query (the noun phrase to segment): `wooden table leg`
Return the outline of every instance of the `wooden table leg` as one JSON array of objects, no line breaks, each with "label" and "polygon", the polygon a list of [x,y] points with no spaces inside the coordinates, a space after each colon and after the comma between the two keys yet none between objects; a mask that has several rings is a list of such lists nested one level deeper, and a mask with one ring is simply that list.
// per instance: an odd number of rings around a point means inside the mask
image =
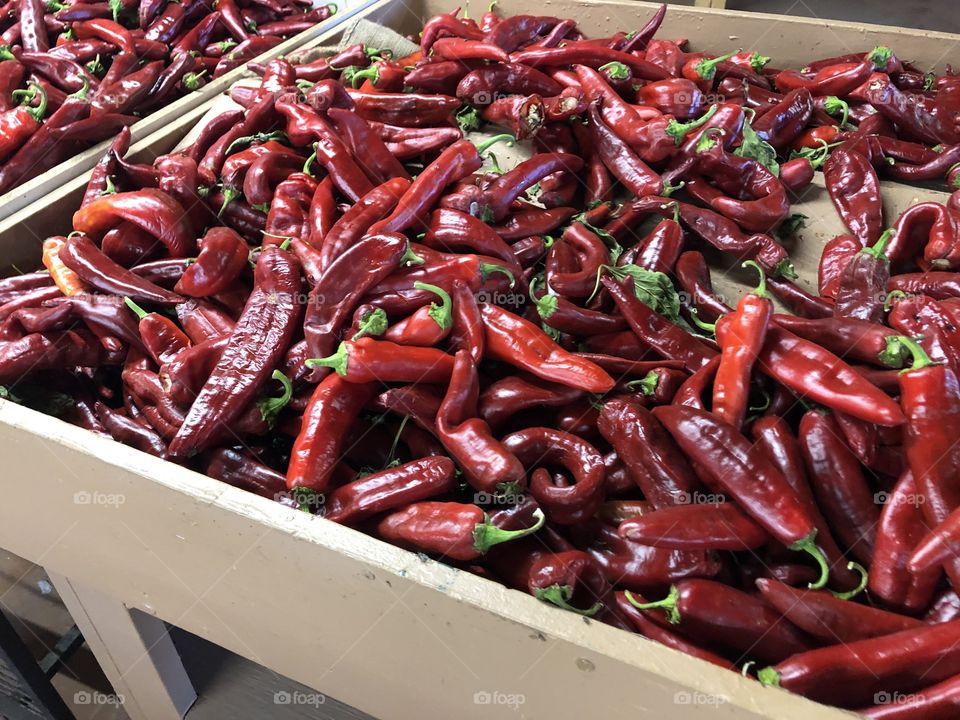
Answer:
[{"label": "wooden table leg", "polygon": [[63,576],[50,572],[50,577],[60,596],[113,687],[117,697],[132,720],[180,720],[197,697],[163,621],[139,611],[131,611],[118,600]]}]

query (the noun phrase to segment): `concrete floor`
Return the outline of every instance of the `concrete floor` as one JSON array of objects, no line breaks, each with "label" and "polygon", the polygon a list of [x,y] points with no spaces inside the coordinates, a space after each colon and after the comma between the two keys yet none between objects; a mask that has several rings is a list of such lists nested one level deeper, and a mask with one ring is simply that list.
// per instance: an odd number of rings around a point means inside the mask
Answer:
[{"label": "concrete floor", "polygon": [[[200,697],[188,714],[190,720],[211,720],[225,718],[240,720],[266,718],[281,720],[349,720],[369,717],[330,699],[318,707],[279,705],[273,701],[275,692],[311,692],[308,688],[174,627],[172,635]],[[948,0],[877,0],[843,3],[836,0],[728,0],[728,9],[776,13],[893,25],[960,33],[960,15]],[[19,633],[39,659],[72,622],[42,570],[15,556],[0,551],[0,606],[16,624]],[[55,686],[67,701],[79,720],[127,720],[123,708],[108,704],[77,704],[74,699],[91,690],[106,694],[112,693],[110,687],[89,651],[83,646],[54,681]],[[677,4],[692,5],[692,0],[687,0]]]}]

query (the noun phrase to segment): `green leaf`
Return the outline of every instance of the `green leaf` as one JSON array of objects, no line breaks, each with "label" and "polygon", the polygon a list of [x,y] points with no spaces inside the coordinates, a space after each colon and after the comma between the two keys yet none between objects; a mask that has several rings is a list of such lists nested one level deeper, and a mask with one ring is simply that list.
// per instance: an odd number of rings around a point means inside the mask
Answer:
[{"label": "green leaf", "polygon": [[782,240],[788,239],[796,235],[796,233],[806,225],[807,216],[799,213],[794,213],[785,218],[781,224],[776,228],[775,233],[778,238]]},{"label": "green leaf", "polygon": [[675,323],[679,323],[680,315],[680,299],[669,277],[664,273],[650,270],[634,264],[628,264],[621,266],[603,268],[618,280],[622,280],[628,276],[633,279],[635,296],[649,307]]},{"label": "green leaf", "polygon": [[734,152],[735,155],[753,159],[765,167],[775,176],[779,177],[779,164],[776,151],[771,145],[759,137],[752,127],[749,120],[744,119],[741,144]]}]

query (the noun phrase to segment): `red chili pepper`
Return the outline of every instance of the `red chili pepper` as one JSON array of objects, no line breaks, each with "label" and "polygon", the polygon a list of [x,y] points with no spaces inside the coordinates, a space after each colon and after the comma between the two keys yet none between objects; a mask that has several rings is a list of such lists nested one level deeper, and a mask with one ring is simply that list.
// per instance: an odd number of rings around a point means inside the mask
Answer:
[{"label": "red chili pepper", "polygon": [[711,410],[718,417],[738,429],[743,423],[749,402],[749,387],[752,370],[766,339],[766,332],[773,314],[773,304],[766,296],[764,272],[755,263],[747,262],[760,272],[760,283],[755,291],[743,295],[734,314],[725,316],[720,322],[726,324],[720,363],[714,381]]},{"label": "red chili pepper", "polygon": [[810,553],[821,567],[821,578],[811,588],[823,587],[827,583],[828,569],[821,550],[814,544],[817,533],[814,521],[783,475],[763,453],[731,426],[703,411],[676,405],[656,407],[652,413],[667,429],[684,452],[711,476],[712,481],[735,498],[746,513],[774,537],[792,549]]},{"label": "red chili pepper", "polygon": [[342,134],[363,168],[373,181],[382,183],[394,178],[410,179],[409,173],[390,151],[382,139],[362,117],[345,109],[332,107],[326,113]]},{"label": "red chili pepper", "polygon": [[201,298],[217,294],[227,289],[246,267],[249,254],[249,248],[240,236],[228,228],[214,227],[209,229],[200,242],[200,252],[195,262],[188,266],[186,270],[175,286],[176,291],[190,297]]},{"label": "red chili pepper", "polygon": [[[14,99],[18,99],[21,95],[27,98],[26,103],[0,113],[0,161],[4,160],[21,148],[32,135],[37,131],[45,114],[47,106],[47,95],[41,87],[35,84],[31,84],[31,89],[26,91],[15,90],[12,95]],[[28,104],[38,97],[38,104],[35,108]]]},{"label": "red chili pepper", "polygon": [[564,350],[533,324],[510,312],[489,304],[483,304],[480,309],[486,331],[486,352],[488,357],[518,367],[546,380],[576,387],[592,392],[606,392],[614,386],[614,380],[597,365]]},{"label": "red chili pepper", "polygon": [[300,305],[296,299],[302,288],[299,267],[294,257],[278,246],[268,246],[259,256],[255,270],[254,289],[231,335],[231,340],[193,404],[183,425],[170,445],[169,452],[172,457],[185,457],[205,448],[223,423],[229,423],[237,417],[267,380],[271,372],[285,352],[300,316]]},{"label": "red chili pepper", "polygon": [[834,313],[835,317],[844,317],[864,320],[875,323],[882,323],[885,315],[884,304],[886,297],[886,288],[890,275],[889,261],[884,251],[893,231],[886,230],[875,244],[859,251],[846,265],[840,278],[835,297]]},{"label": "red chili pepper", "polygon": [[464,471],[467,481],[479,491],[489,493],[514,492],[526,485],[526,474],[522,463],[503,444],[494,437],[487,422],[478,415],[479,382],[476,368],[468,352],[463,350],[457,352],[449,385],[436,417],[436,435]]},{"label": "red chili pepper", "polygon": [[606,167],[625,187],[638,197],[661,194],[663,183],[659,175],[648,167],[639,157],[614,131],[603,119],[596,104],[591,104],[589,111],[591,126],[598,154]]},{"label": "red chili pepper", "polygon": [[184,300],[181,296],[166,290],[143,278],[118,264],[105,255],[85,234],[71,234],[59,251],[59,258],[68,268],[74,271],[81,280],[101,292],[130,297],[145,302],[166,305],[174,305]]},{"label": "red chili pepper", "polygon": [[[457,97],[473,106],[482,106],[490,104],[501,94],[514,94],[526,96],[534,95],[549,97],[557,95],[562,91],[562,86],[548,75],[527,65],[507,62],[493,65],[487,65],[471,70],[458,81],[455,93]],[[422,68],[427,69],[440,63],[433,63]],[[463,67],[462,63],[457,63],[458,67]]]},{"label": "red chili pepper", "polygon": [[451,299],[446,290],[437,286],[415,281],[414,288],[435,293],[443,303],[439,305],[435,303],[420,308],[411,315],[388,329],[383,335],[383,339],[402,345],[413,345],[429,347],[441,343],[449,333],[452,327]]},{"label": "red chili pepper", "polygon": [[804,415],[799,428],[799,436],[810,475],[811,484],[822,509],[845,550],[864,563],[870,562],[876,538],[876,526],[879,519],[879,511],[873,495],[863,476],[860,463],[842,440],[842,433],[834,417],[810,411]]},{"label": "red chili pepper", "polygon": [[375,384],[348,383],[338,375],[333,374],[326,377],[314,390],[303,416],[300,431],[294,443],[287,472],[287,488],[305,499],[308,504],[314,493],[323,493],[328,489],[335,467],[340,460],[348,435],[350,427],[366,404],[375,394]]},{"label": "red chili pepper", "polygon": [[831,154],[823,169],[827,188],[842,220],[853,235],[859,239],[864,246],[876,244],[880,237],[883,221],[879,181],[872,166],[863,155],[839,148]]},{"label": "red chili pepper", "polygon": [[746,516],[733,503],[709,503],[692,505],[679,505],[659,509],[622,522],[618,531],[623,537],[654,547],[687,550],[748,550],[763,547],[769,540],[767,533]]},{"label": "red chili pepper", "polygon": [[349,382],[364,383],[376,381],[385,382],[435,383],[448,381],[453,370],[454,358],[440,350],[427,347],[406,346],[365,337],[355,341],[349,340],[342,341],[336,353],[324,358],[311,358],[305,362],[307,368],[330,367]]},{"label": "red chili pepper", "polygon": [[539,512],[537,524],[521,530],[503,530],[491,524],[488,515],[476,505],[448,502],[418,502],[385,516],[377,525],[377,534],[395,544],[463,562],[474,561],[487,553],[493,546],[529,535],[539,530],[543,523],[543,514]]},{"label": "red chili pepper", "polygon": [[[851,235],[839,235],[826,243],[822,252],[818,272],[818,285],[820,296],[835,299],[845,268],[864,246],[861,241]],[[895,233],[893,240],[897,237]]]},{"label": "red chili pepper", "polygon": [[960,652],[956,649],[960,640],[960,621],[911,629],[885,636],[848,643],[842,643],[796,655],[775,666],[762,669],[757,675],[762,684],[778,686],[814,700],[844,707],[854,707],[872,702],[879,692],[894,691],[906,693],[934,684],[957,673],[960,668]]},{"label": "red chili pepper", "polygon": [[808,650],[810,645],[802,633],[760,598],[715,581],[700,579],[690,579],[673,584],[666,599],[654,602],[641,602],[627,591],[626,598],[637,608],[643,610],[652,619],[663,624],[677,625],[679,630],[693,637],[702,638],[733,652],[748,654],[771,661],[777,661]]},{"label": "red chili pepper", "polygon": [[[826,406],[872,423],[885,426],[897,426],[904,422],[903,414],[897,404],[838,357],[816,344],[800,338],[773,324],[768,330],[767,339],[758,357],[758,368],[793,391]],[[723,336],[723,324],[718,327],[719,335]],[[718,341],[723,344],[723,338],[718,336]]]},{"label": "red chili pepper", "polygon": [[779,90],[785,92],[799,88],[803,88],[818,96],[845,96],[863,83],[878,69],[886,66],[892,54],[888,48],[878,46],[860,61],[841,62],[821,68],[812,75],[805,76],[799,72],[787,70],[779,72],[774,78],[774,82]]},{"label": "red chili pepper", "polygon": [[697,339],[645,305],[631,290],[632,278],[628,280],[623,285],[605,277],[600,280],[611,295],[633,331],[642,340],[647,343],[666,359],[675,359],[683,362],[686,369],[692,372],[701,368],[717,354]]},{"label": "red chili pepper", "polygon": [[455,466],[449,458],[441,457],[424,458],[368,475],[336,488],[326,495],[323,507],[323,514],[327,519],[344,524],[353,524],[379,513],[395,510],[411,503],[416,503],[451,491],[455,488],[454,478]]},{"label": "red chili pepper", "polygon": [[628,67],[635,77],[645,80],[664,80],[669,75],[661,68],[634,55],[582,41],[574,41],[560,47],[548,48],[537,48],[513,52],[510,58],[512,62],[529,65],[533,67],[583,65],[596,68],[612,62],[618,62]]},{"label": "red chili pepper", "polygon": [[316,180],[304,173],[292,173],[276,187],[265,224],[263,245],[278,244],[289,238],[305,240],[308,234],[308,218],[311,201],[317,185]]},{"label": "red chili pepper", "polygon": [[163,243],[172,257],[188,257],[195,242],[183,208],[167,194],[152,188],[146,188],[135,192],[117,193],[101,197],[74,213],[73,224],[75,229],[93,238],[101,237],[108,228],[121,219],[133,223]]},{"label": "red chili pepper", "polygon": [[138,306],[130,298],[125,298],[126,305],[140,318],[139,331],[148,352],[157,364],[161,365],[171,360],[184,349],[191,345],[190,340],[172,320],[156,313],[148,313]]}]

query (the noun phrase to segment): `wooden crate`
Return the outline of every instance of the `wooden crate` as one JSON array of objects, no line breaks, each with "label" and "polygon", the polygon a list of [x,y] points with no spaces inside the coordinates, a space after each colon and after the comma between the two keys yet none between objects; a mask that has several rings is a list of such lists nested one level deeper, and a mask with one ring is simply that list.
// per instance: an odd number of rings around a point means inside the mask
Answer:
[{"label": "wooden crate", "polygon": [[[88,172],[98,161],[110,144],[108,140],[83,151],[36,177],[0,195],[0,218],[6,218],[38,199],[44,198],[64,183]],[[210,82],[202,88],[176,100],[149,115],[131,126],[132,138],[134,142],[144,139],[157,132],[164,132],[171,126],[177,126],[184,115],[193,109],[207,103],[241,78],[251,74],[245,64]],[[288,39],[253,60],[257,62],[263,62],[306,46],[317,44],[320,38],[328,36],[332,29],[352,19],[365,10],[370,0],[340,0],[333,3],[338,6],[338,12],[326,21]]]},{"label": "wooden crate", "polygon": [[[794,720],[843,718],[850,715],[759,684],[641,638],[540,603],[530,596],[389,545],[345,527],[292,510],[14,404],[0,401],[0,450],[5,458],[0,516],[0,546],[50,569],[72,607],[95,627],[105,605],[136,610],[177,625],[380,718],[568,718],[588,715],[633,720],[642,717]],[[772,55],[776,64],[795,65],[808,59],[888,44],[921,66],[942,64],[941,51],[959,40],[951,35],[931,40],[933,34],[775,16],[672,7],[662,34],[689,37],[694,48],[721,51],[738,44]],[[128,631],[111,621],[99,641],[108,676],[117,688],[152,699],[126,708],[133,718],[169,718],[182,711],[185,702],[169,702],[171,657],[155,658],[144,638],[142,614]],[[40,240],[45,234],[66,230],[85,181],[81,176],[0,225],[0,266],[37,267]],[[590,35],[639,27],[656,8],[651,3],[546,0],[537,11],[576,18]],[[795,209],[811,218],[792,254],[804,283],[811,284],[822,244],[842,228],[819,178]],[[415,5],[397,0],[377,0],[363,14],[402,32],[416,32],[425,16],[448,7],[432,0]],[[209,107],[198,107],[133,148],[143,158],[170,150]],[[885,182],[884,199],[889,221],[914,202],[947,197],[942,193]],[[145,649],[139,655],[111,650],[111,636]],[[503,0],[499,6],[505,15],[530,11],[519,0]],[[733,278],[721,277],[717,285],[734,300],[739,289]]]}]

